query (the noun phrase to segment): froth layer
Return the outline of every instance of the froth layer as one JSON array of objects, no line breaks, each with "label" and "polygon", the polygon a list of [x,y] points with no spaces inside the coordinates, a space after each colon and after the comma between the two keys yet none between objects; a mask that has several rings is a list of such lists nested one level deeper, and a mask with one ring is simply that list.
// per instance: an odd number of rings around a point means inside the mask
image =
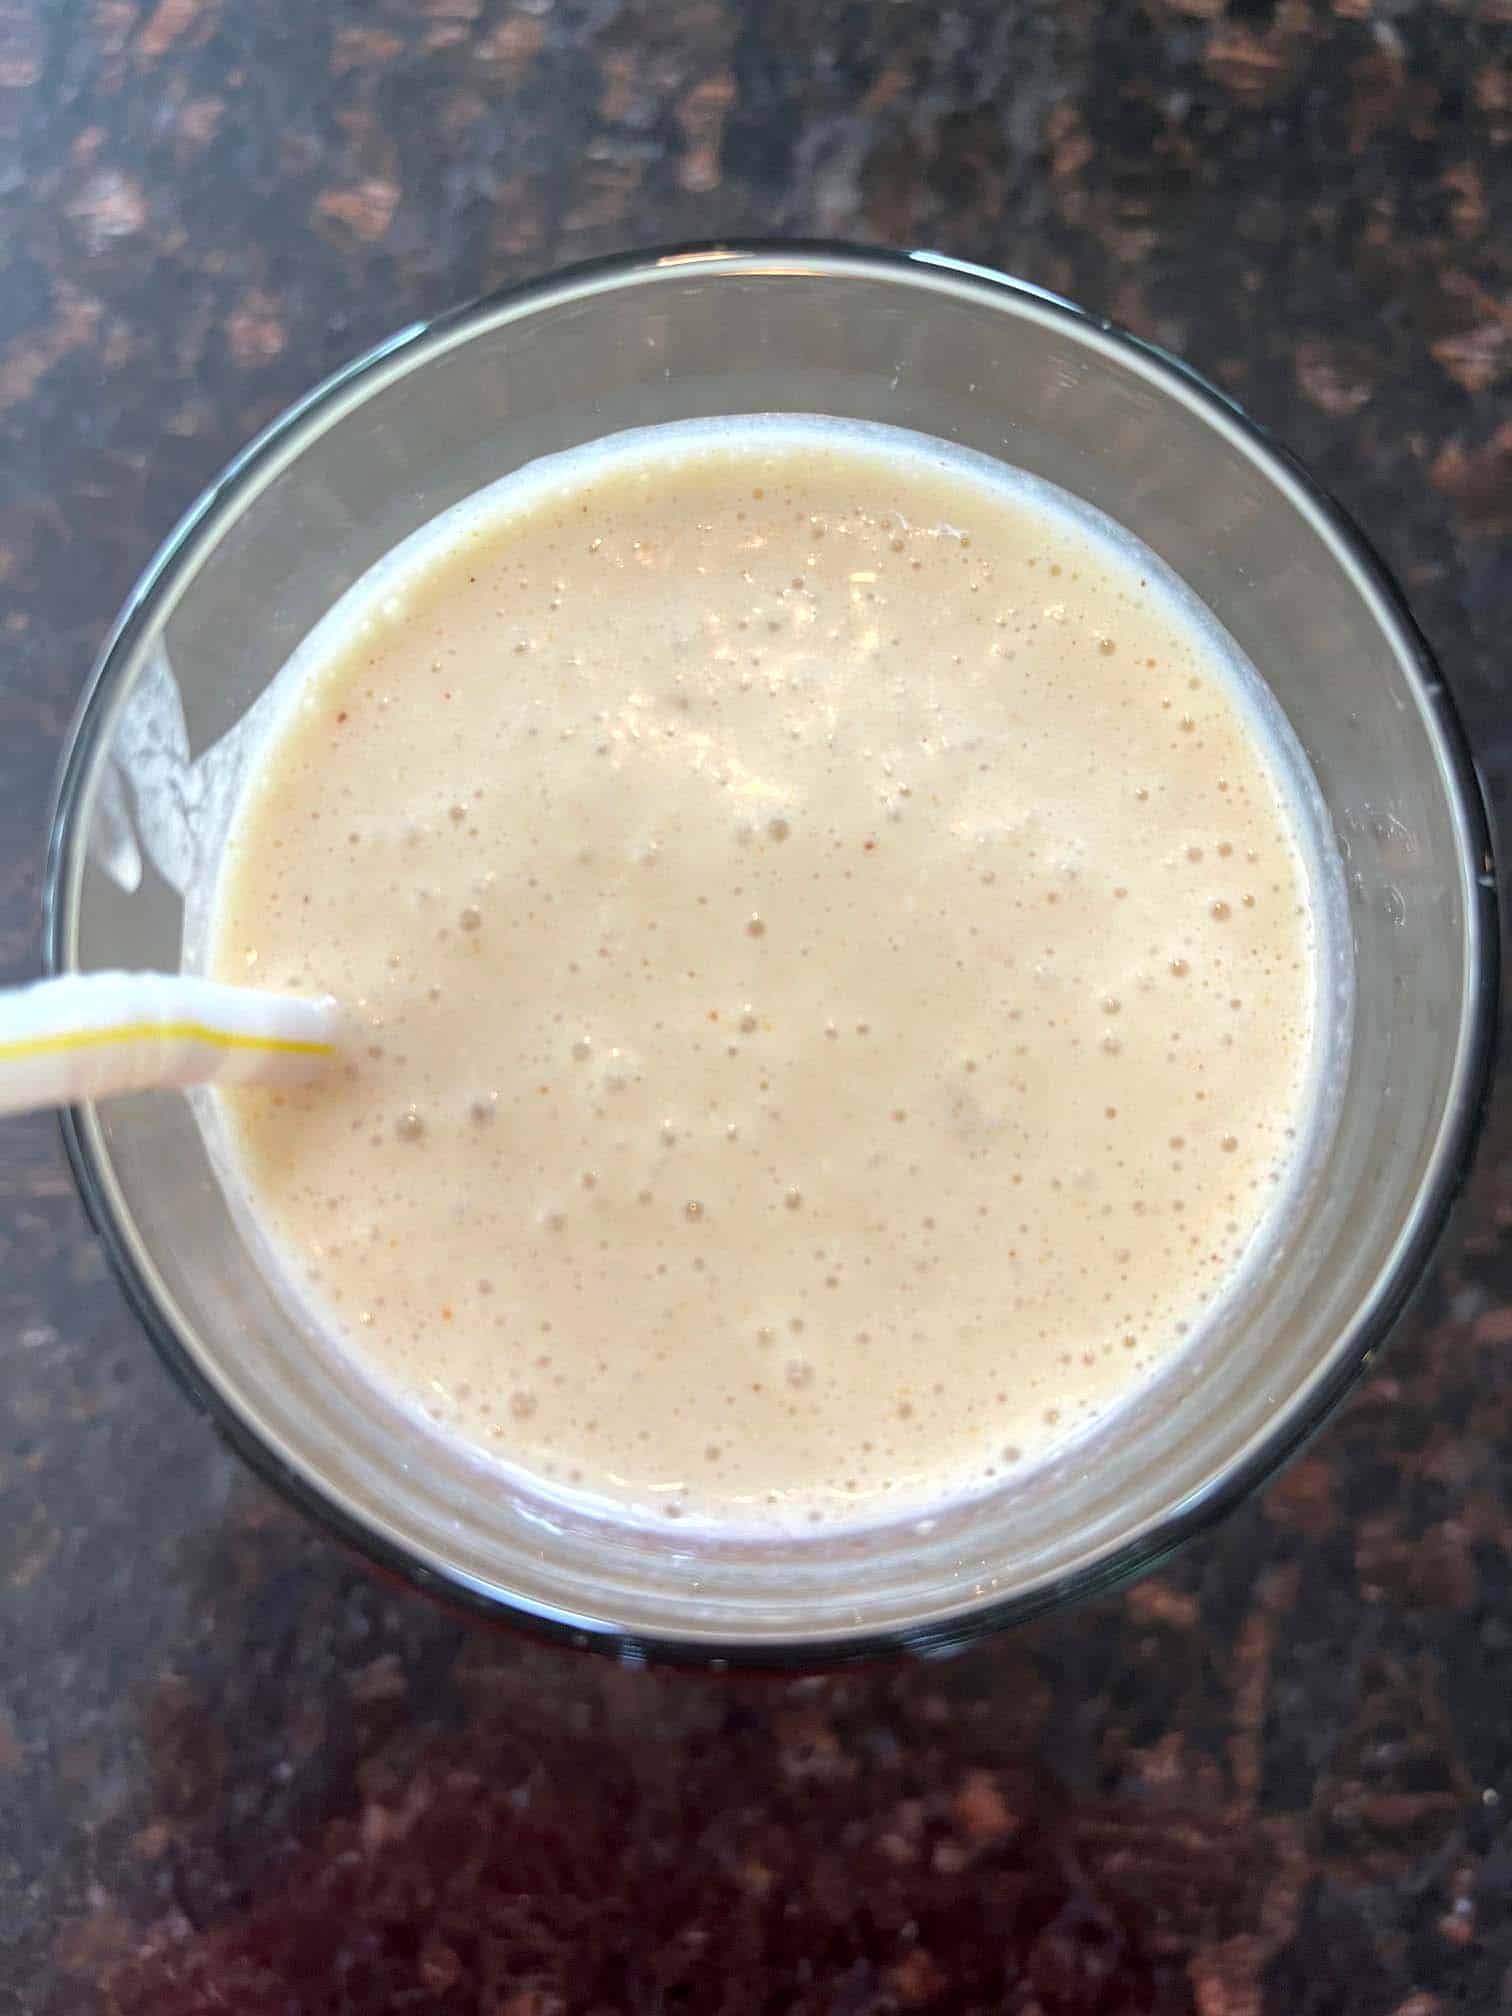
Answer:
[{"label": "froth layer", "polygon": [[1285,767],[1245,668],[1139,547],[1045,487],[895,432],[786,420],[652,431],[528,471],[448,520],[322,631],[246,791],[216,893],[211,966],[221,978],[333,992],[361,1013],[366,1038],[342,1077],[298,1091],[237,1093],[222,1103],[238,1179],[312,1323],[439,1432],[542,1482],[640,1515],[742,1529],[887,1519],[1002,1482],[1116,1409],[1174,1358],[1230,1290],[1289,1177],[1309,1095],[1317,996],[1318,935]]}]

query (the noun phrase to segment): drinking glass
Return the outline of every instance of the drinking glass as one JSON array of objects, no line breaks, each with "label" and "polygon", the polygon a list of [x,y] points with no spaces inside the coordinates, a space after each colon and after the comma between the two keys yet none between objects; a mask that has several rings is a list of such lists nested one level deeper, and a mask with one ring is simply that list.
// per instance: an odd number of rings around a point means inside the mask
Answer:
[{"label": "drinking glass", "polygon": [[309,630],[374,562],[438,513],[533,458],[633,426],[747,412],[798,412],[893,424],[962,444],[1062,486],[1131,530],[1192,588],[1260,670],[1306,753],[1338,860],[1353,980],[1331,1116],[1300,1208],[1288,1213],[1248,1294],[1156,1384],[1060,1458],[984,1497],[863,1531],[758,1539],[688,1538],[570,1509],[430,1435],[307,1329],[239,1232],[189,1102],[159,1093],[71,1110],[63,1126],[81,1192],[133,1306],[166,1362],[256,1469],[369,1556],[450,1599],[632,1658],[813,1667],[900,1648],[939,1652],[1144,1570],[1245,1496],[1299,1445],[1381,1344],[1427,1262],[1468,1162],[1487,1076],[1497,985],[1494,879],[1487,822],[1450,697],[1399,597],[1359,534],[1288,456],[1183,364],[1040,289],[943,256],[795,244],[701,246],[595,262],[408,328],[330,379],[264,432],[182,520],[133,593],[93,673],[64,761],[50,848],[47,947],[54,971],[181,965],[187,889],[213,867],[214,821],[205,819],[225,741]]}]

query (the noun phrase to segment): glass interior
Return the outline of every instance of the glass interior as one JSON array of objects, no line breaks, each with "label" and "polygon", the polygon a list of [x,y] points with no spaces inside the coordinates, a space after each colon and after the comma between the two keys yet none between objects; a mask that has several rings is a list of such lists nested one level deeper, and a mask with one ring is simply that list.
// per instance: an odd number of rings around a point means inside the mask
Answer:
[{"label": "glass interior", "polygon": [[1492,1013],[1494,942],[1485,826],[1445,694],[1385,583],[1340,519],[1231,408],[1179,367],[1036,291],[931,257],[772,248],[684,253],[589,267],[408,333],[319,392],[251,449],[175,535],[123,617],[86,703],[62,784],[51,893],[51,957],[63,970],[180,964],[184,913],[159,812],[133,799],[145,732],[140,697],[170,663],[183,699],[183,773],[240,720],[308,630],[377,558],[440,511],[532,458],[627,426],[748,411],[804,411],[911,427],[1002,458],[1070,490],[1134,531],[1204,599],[1267,679],[1309,758],[1347,877],[1355,995],[1337,1126],[1309,1196],[1235,1320],[1105,1433],[1006,1491],[910,1526],[785,1542],[693,1544],[568,1513],[433,1443],[330,1352],[311,1351],[237,1232],[188,1104],[157,1095],[78,1110],[69,1125],[81,1182],[136,1303],[163,1349],[260,1464],[387,1560],[469,1598],[620,1645],[742,1660],[838,1656],[894,1641],[949,1647],[982,1621],[1027,1613],[1150,1561],[1279,1460],[1380,1338],[1424,1260],[1468,1151]]}]

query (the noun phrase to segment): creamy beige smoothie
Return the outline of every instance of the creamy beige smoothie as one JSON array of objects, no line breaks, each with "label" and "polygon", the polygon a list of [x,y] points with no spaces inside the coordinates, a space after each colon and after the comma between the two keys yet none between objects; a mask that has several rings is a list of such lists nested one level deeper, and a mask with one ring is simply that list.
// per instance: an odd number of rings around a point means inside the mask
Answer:
[{"label": "creamy beige smoothie", "polygon": [[299,1090],[234,1092],[220,1102],[226,1164],[316,1348],[343,1351],[431,1431],[559,1495],[734,1533],[886,1520],[1006,1484],[1125,1405],[1189,1349],[1266,1245],[1317,1095],[1322,927],[1299,812],[1297,759],[1255,674],[1145,550],[1059,492],[914,434],[779,417],[646,430],[534,467],[440,521],[346,603],[299,659],[241,798],[214,896],[208,967],[218,978],[338,995],[360,1028],[345,1069]]}]

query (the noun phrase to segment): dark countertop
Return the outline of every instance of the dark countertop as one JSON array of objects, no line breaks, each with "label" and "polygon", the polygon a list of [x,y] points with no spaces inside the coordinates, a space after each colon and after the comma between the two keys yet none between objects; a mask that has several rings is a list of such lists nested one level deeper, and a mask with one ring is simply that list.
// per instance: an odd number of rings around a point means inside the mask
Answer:
[{"label": "dark countertop", "polygon": [[[1271,1490],[1149,1582],[938,1665],[787,1684],[658,1676],[521,1644],[380,1582],[241,1472],[163,1374],[103,1269],[47,1119],[0,1124],[0,2012],[281,2012],[721,2012],[1008,2011],[1020,2016],[1434,2016],[1512,2008],[1512,1134],[1503,1097],[1454,1235],[1415,1315],[1339,1417]],[[1249,404],[1342,495],[1400,574],[1458,692],[1499,806],[1512,803],[1505,631],[1512,577],[1507,0],[409,0],[0,0],[0,970],[34,972],[49,781],[72,706],[109,618],[174,518],[247,435],[317,377],[393,327],[498,282],[634,242],[773,231],[934,245],[1025,273],[1181,350]]]}]

